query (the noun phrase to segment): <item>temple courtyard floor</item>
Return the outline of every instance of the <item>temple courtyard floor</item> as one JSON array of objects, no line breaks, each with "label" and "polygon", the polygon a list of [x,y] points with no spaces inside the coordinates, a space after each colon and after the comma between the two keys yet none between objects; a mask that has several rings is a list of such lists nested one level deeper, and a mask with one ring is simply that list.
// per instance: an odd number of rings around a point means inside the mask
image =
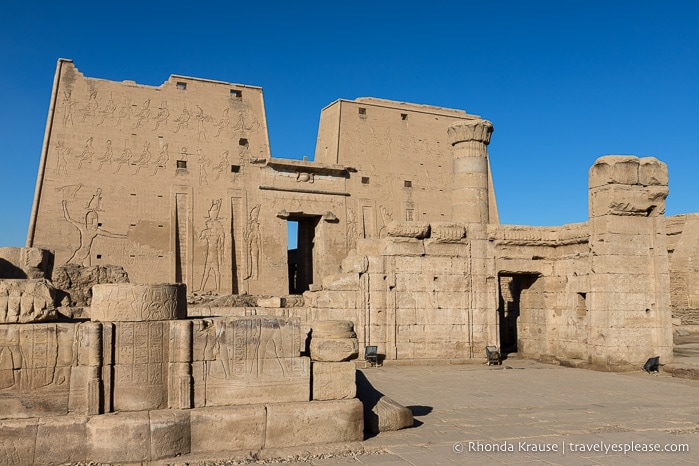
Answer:
[{"label": "temple courtyard floor", "polygon": [[[669,373],[649,374],[642,371],[614,373],[564,367],[517,358],[505,360],[500,367],[479,364],[416,366],[390,365],[360,369],[374,388],[412,410],[416,421],[412,428],[382,433],[358,443],[320,446],[263,452],[247,457],[248,464],[287,463],[323,465],[347,464],[424,465],[476,464],[485,465],[519,464],[574,465],[699,464],[699,380],[673,377]],[[676,356],[675,365],[691,366],[699,362],[699,337],[694,335],[679,342],[685,353]],[[168,461],[167,464],[243,464],[241,454],[228,456],[223,453],[217,459],[186,457]]]}]

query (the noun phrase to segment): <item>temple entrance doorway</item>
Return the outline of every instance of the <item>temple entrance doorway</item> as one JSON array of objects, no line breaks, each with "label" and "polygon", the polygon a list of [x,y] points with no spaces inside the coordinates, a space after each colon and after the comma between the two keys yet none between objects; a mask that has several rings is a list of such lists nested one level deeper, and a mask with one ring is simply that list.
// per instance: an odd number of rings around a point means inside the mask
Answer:
[{"label": "temple entrance doorway", "polygon": [[287,221],[287,225],[289,234],[288,259],[288,271],[289,293],[293,295],[300,294],[309,289],[309,285],[313,283],[314,277],[314,252],[315,230],[321,217],[319,216],[300,215],[298,216],[290,216]]},{"label": "temple entrance doorway", "polygon": [[520,301],[522,290],[529,288],[536,280],[539,274],[527,273],[499,273],[499,304],[498,308],[499,324],[500,351],[502,355],[518,352],[518,325],[520,314]]}]

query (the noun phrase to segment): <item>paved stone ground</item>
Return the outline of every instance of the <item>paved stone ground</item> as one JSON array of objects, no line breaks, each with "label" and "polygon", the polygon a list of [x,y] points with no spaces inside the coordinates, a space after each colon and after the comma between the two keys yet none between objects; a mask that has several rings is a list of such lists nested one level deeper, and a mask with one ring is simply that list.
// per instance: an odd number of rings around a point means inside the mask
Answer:
[{"label": "paved stone ground", "polygon": [[[414,427],[394,432],[385,432],[359,443],[260,452],[266,459],[251,459],[251,463],[287,463],[325,465],[349,464],[420,465],[480,464],[485,465],[614,465],[699,464],[699,381],[643,372],[611,373],[563,367],[518,359],[508,359],[501,367],[475,364],[434,366],[387,366],[360,370],[375,388],[414,411],[416,422]],[[699,363],[699,333],[677,341],[675,364],[689,366]],[[689,448],[682,452],[604,452],[604,448],[634,447]],[[207,461],[202,458],[181,458],[173,464],[241,464],[228,460]],[[522,451],[537,447],[558,449],[550,452]],[[593,451],[571,451],[572,446],[589,448]],[[221,458],[240,456],[220,454]]]}]

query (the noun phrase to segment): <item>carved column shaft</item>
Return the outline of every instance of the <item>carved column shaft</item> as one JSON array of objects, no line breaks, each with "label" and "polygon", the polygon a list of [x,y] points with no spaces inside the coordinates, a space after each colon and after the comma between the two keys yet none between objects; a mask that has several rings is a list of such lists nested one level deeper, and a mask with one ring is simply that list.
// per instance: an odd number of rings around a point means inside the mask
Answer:
[{"label": "carved column shaft", "polygon": [[448,127],[448,135],[453,148],[452,206],[452,221],[468,223],[489,223],[489,199],[488,192],[489,188],[488,155],[487,149],[493,129],[492,124],[488,121],[479,119],[455,124]]}]

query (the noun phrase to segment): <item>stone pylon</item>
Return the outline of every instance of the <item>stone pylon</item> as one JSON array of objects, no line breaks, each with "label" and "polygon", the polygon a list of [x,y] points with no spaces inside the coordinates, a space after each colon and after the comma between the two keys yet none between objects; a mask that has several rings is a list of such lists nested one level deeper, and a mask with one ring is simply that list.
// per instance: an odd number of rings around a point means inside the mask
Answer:
[{"label": "stone pylon", "polygon": [[489,192],[489,168],[487,146],[490,142],[490,138],[493,131],[492,123],[487,120],[475,119],[470,121],[460,122],[449,126],[448,131],[449,140],[453,149],[452,213],[452,222],[477,223],[485,224],[490,223]]},{"label": "stone pylon", "polygon": [[601,365],[642,364],[649,357],[660,356],[662,364],[672,360],[672,330],[669,292],[670,288],[665,219],[665,201],[668,194],[668,172],[665,164],[652,157],[640,158],[632,156],[606,156],[598,159],[589,171],[589,207],[591,267],[589,306],[590,341],[590,362]]}]

